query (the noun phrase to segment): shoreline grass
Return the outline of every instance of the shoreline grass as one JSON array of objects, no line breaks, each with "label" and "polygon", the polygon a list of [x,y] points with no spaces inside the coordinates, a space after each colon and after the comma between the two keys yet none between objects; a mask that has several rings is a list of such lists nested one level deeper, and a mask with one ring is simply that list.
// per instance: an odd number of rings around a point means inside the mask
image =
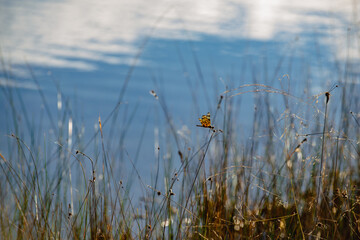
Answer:
[{"label": "shoreline grass", "polygon": [[[210,127],[198,128],[203,137],[192,145],[181,144],[177,127],[172,123],[171,111],[161,93],[151,91],[168,124],[160,129],[164,133],[164,139],[155,141],[155,172],[150,182],[145,181],[136,167],[138,155],[133,156],[120,146],[126,139],[126,132],[136,110],[121,120],[117,118],[122,106],[120,101],[104,122],[99,118],[94,137],[82,140],[80,123],[73,114],[68,103],[62,111],[58,106],[58,120],[61,124],[56,125],[47,106],[45,112],[51,121],[57,137],[56,144],[51,145],[46,137],[41,137],[41,129],[35,129],[29,119],[28,113],[23,108],[17,109],[15,101],[22,103],[21,94],[10,88],[2,87],[9,104],[8,124],[14,126],[15,132],[9,133],[7,155],[0,153],[1,162],[0,207],[0,239],[360,239],[360,166],[359,85],[341,83],[330,98],[331,89],[313,96],[297,97],[288,89],[274,87],[254,81],[254,83],[230,88],[218,96],[213,108]],[[240,98],[245,94],[253,96],[254,106],[250,134],[247,139],[240,136],[243,127],[237,117]],[[116,162],[119,158],[131,164],[130,177],[125,179],[118,175]],[[124,130],[119,135],[111,130],[120,120],[125,125]],[[140,150],[144,139],[142,133],[137,146]],[[85,148],[94,143],[94,154]],[[141,195],[141,199],[134,199],[134,191]],[[148,127],[146,120],[142,131]],[[112,140],[119,138],[119,145]],[[105,122],[111,122],[110,126],[105,126]],[[76,139],[72,144],[68,139]],[[46,98],[40,93],[43,102]],[[339,103],[331,106],[335,100]]]}]

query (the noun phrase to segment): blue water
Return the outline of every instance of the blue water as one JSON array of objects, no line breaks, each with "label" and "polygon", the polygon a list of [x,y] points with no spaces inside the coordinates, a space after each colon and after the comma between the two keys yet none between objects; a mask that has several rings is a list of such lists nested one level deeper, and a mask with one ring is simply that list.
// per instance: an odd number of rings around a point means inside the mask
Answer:
[{"label": "blue water", "polygon": [[[153,2],[149,10],[144,10],[148,4],[140,1],[133,4],[117,3],[106,5],[76,1],[57,3],[50,1],[33,1],[34,5],[1,1],[0,45],[6,68],[13,70],[13,75],[7,79],[3,71],[1,75],[0,134],[0,152],[8,153],[8,134],[15,132],[7,92],[12,90],[19,115],[24,114],[20,106],[19,94],[23,100],[29,121],[38,134],[46,136],[44,142],[55,145],[57,138],[53,128],[61,122],[66,134],[70,115],[79,129],[84,128],[83,138],[80,143],[73,138],[70,148],[73,152],[80,148],[95,159],[100,152],[94,148],[94,140],[87,145],[95,134],[99,116],[104,121],[110,116],[104,127],[106,146],[111,146],[113,151],[122,153],[124,163],[117,166],[123,179],[128,179],[132,168],[128,158],[138,157],[135,164],[141,174],[149,182],[156,166],[154,130],[160,128],[160,146],[163,152],[178,150],[167,122],[171,121],[176,131],[187,128],[190,134],[187,139],[179,137],[180,150],[196,146],[208,134],[196,126],[200,116],[209,112],[214,113],[220,96],[224,91],[246,84],[259,83],[281,89],[281,83],[287,86],[286,73],[289,77],[291,94],[301,97],[307,80],[312,94],[325,91],[333,84],[339,81],[339,73],[344,70],[346,57],[358,64],[359,53],[352,50],[357,43],[350,39],[359,32],[359,24],[349,16],[358,9],[350,1],[345,3],[343,8],[330,8],[325,3],[322,7],[316,4],[286,6],[286,0],[277,4],[251,5],[250,1],[228,2],[218,2],[216,7],[204,2],[204,6],[179,3],[172,5]],[[239,129],[244,139],[250,138],[254,105],[252,93],[233,98],[242,98],[238,113]],[[49,118],[35,82],[31,79],[26,61],[34,73],[45,97],[53,122]],[[22,136],[27,140],[30,132],[22,116]],[[125,92],[121,99],[118,115],[111,114],[117,104],[123,87]],[[120,132],[126,130],[124,145],[119,144]],[[224,109],[220,109],[215,123],[220,125]],[[160,99],[156,100],[148,91],[155,90]],[[61,96],[62,108],[58,111],[58,92]],[[129,72],[131,72],[128,84],[124,87]],[[166,104],[165,112],[159,101]],[[66,112],[64,123],[60,117]],[[115,123],[111,123],[113,116],[117,116]],[[281,110],[283,105],[272,106]],[[83,6],[89,6],[87,10],[81,10]],[[9,83],[17,83],[16,87]]]}]

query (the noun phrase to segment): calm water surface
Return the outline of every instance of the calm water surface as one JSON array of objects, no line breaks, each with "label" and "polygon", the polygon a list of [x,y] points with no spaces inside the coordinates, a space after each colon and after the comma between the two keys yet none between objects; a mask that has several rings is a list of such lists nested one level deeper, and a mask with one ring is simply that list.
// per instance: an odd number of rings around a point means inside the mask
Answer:
[{"label": "calm water surface", "polygon": [[[198,140],[203,138],[204,132],[196,126],[200,115],[215,111],[219,95],[228,89],[256,82],[280,88],[280,81],[287,73],[293,95],[302,97],[306,79],[313,94],[327,90],[333,83],[341,81],[339,77],[348,63],[348,73],[359,76],[359,27],[360,1],[259,1],[241,0],[211,1],[142,1],[90,1],[86,0],[46,1],[14,1],[0,0],[0,40],[1,56],[4,62],[0,82],[3,89],[0,100],[0,152],[7,152],[8,134],[15,132],[8,92],[12,91],[18,111],[23,112],[20,99],[22,99],[29,124],[22,117],[21,126],[24,137],[29,134],[29,126],[40,134],[46,136],[45,144],[56,144],[56,128],[63,127],[67,135],[64,141],[72,151],[81,147],[89,154],[93,156],[95,141],[89,143],[96,129],[99,115],[105,121],[121,99],[115,121],[109,120],[104,127],[107,145],[128,153],[128,158],[132,158],[141,173],[148,178],[155,167],[154,149],[159,145],[166,150],[169,135],[167,122],[172,121],[179,136],[180,147],[196,146]],[[251,126],[251,116],[254,109],[253,94],[242,96],[238,117],[244,138],[248,138],[246,126]],[[30,73],[30,67],[37,79],[46,100],[45,104]],[[154,90],[166,105],[167,119],[161,104],[148,91]],[[127,130],[123,144],[116,132]],[[69,121],[74,123],[74,133],[69,135]],[[77,143],[75,135],[81,133],[85,140]],[[121,173],[129,176],[128,168],[122,168]],[[47,108],[53,118],[48,117]]]}]

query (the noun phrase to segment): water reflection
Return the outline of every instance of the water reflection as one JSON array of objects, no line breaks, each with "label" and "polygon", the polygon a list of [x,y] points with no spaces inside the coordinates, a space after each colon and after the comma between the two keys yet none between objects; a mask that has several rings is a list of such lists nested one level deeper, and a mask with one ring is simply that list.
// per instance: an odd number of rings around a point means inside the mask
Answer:
[{"label": "water reflection", "polygon": [[[226,90],[246,84],[259,83],[287,91],[301,99],[328,89],[324,81],[330,81],[330,85],[342,78],[344,72],[359,76],[359,46],[354,37],[359,33],[359,6],[352,1],[295,1],[291,3],[285,0],[263,1],[246,0],[150,1],[141,0],[125,1],[112,0],[106,1],[73,0],[61,1],[12,1],[0,0],[0,44],[2,56],[14,75],[9,78],[0,73],[0,88],[5,94],[0,96],[0,121],[0,146],[7,146],[10,140],[3,135],[18,131],[26,136],[36,133],[39,137],[31,140],[35,148],[45,143],[57,149],[55,142],[60,142],[72,152],[91,146],[83,151],[97,159],[102,157],[99,135],[93,137],[95,132],[99,130],[99,115],[103,121],[105,139],[117,175],[131,183],[135,175],[133,166],[137,167],[145,183],[151,183],[151,174],[156,170],[156,162],[161,163],[161,169],[174,170],[180,162],[176,159],[178,147],[184,154],[192,155],[207,133],[196,127],[200,116],[210,111],[214,117],[220,94]],[[247,148],[249,142],[262,142],[264,132],[259,133],[260,137],[252,135],[251,131],[263,117],[257,109],[269,103],[267,112],[273,114],[277,122],[291,114],[284,109],[281,94],[267,95],[261,100],[255,88],[244,88],[246,94],[230,99],[232,103],[219,109],[216,119],[210,119],[220,129],[227,111],[234,112],[235,130]],[[29,74],[24,63],[29,63],[38,79],[50,110],[46,112],[46,106]],[[306,107],[295,100],[296,114],[307,120]],[[311,119],[303,133],[307,134],[322,116],[320,111]],[[283,130],[281,125],[271,133],[281,141]],[[15,104],[10,107],[12,90],[15,94]],[[217,149],[209,148],[210,156],[216,156]],[[315,93],[303,92],[304,84]],[[137,59],[135,71],[130,67]],[[239,93],[233,90],[228,97]],[[153,88],[157,97],[149,93]],[[258,164],[255,169],[264,168]],[[360,81],[349,77],[350,81]],[[342,63],[345,58],[348,65]],[[125,95],[120,94],[123,88]],[[74,160],[68,157],[66,161]]]},{"label": "water reflection", "polygon": [[[201,41],[206,36],[215,36],[227,39],[249,39],[265,41],[273,40],[278,41],[285,41],[300,35],[305,42],[306,34],[316,32],[321,34],[318,40],[320,44],[330,45],[340,57],[346,56],[346,48],[354,44],[345,42],[347,35],[347,27],[354,27],[351,23],[358,20],[359,5],[352,1],[295,1],[290,3],[284,0],[266,1],[233,0],[219,1],[167,1],[163,0],[153,1],[136,0],[132,1],[118,1],[114,0],[104,3],[100,1],[76,0],[60,1],[2,1],[1,5],[0,24],[1,29],[0,42],[4,57],[10,59],[13,64],[24,64],[24,60],[34,65],[85,70],[94,70],[98,68],[97,62],[112,64],[131,64],[134,55],[145,37],[150,35],[155,39],[194,40]],[[139,62],[139,64],[149,64],[149,62]]]}]

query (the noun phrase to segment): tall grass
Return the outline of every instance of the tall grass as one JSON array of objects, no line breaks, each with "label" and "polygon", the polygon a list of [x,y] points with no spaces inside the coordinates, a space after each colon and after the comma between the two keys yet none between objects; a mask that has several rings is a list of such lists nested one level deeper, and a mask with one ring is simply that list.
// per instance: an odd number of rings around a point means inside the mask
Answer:
[{"label": "tall grass", "polygon": [[[43,131],[32,125],[17,89],[2,87],[7,106],[6,115],[9,126],[12,125],[16,132],[8,132],[7,147],[1,145],[1,152],[0,215],[0,239],[281,239],[360,239],[360,166],[359,85],[342,82],[334,92],[326,91],[313,96],[296,96],[287,89],[260,84],[257,79],[253,83],[231,88],[217,96],[211,121],[214,128],[197,128],[198,132],[205,137],[197,144],[189,146],[180,144],[177,129],[171,119],[172,109],[168,107],[162,95],[151,91],[168,124],[159,130],[166,132],[168,146],[159,142],[155,153],[156,167],[151,182],[146,182],[136,168],[136,157],[131,155],[114,144],[115,133],[111,131],[117,121],[117,113],[122,104],[117,104],[107,121],[113,117],[112,126],[106,127],[99,117],[97,132],[91,142],[82,138],[81,125],[74,115],[69,104],[58,108],[58,127],[55,122],[43,93],[39,90],[46,111],[40,121],[50,121],[56,137],[56,144],[51,145],[46,137],[41,137]],[[244,127],[238,119],[239,101],[244,95],[253,96],[252,126]],[[116,175],[116,160],[120,158],[131,163],[131,170],[137,181],[131,182]],[[118,137],[120,147],[126,139],[126,126]],[[131,114],[123,121],[127,127],[135,115]],[[94,142],[94,153],[88,153],[86,146]],[[134,190],[142,195],[141,200],[132,198]],[[248,128],[250,133],[247,139],[238,135],[242,132],[246,134]],[[168,163],[161,165],[160,161],[165,155]],[[11,72],[4,68],[4,76],[11,76]],[[71,134],[69,130],[70,119],[74,130]],[[143,139],[142,134],[137,148],[141,148]],[[69,138],[73,134],[74,143],[69,144]],[[331,107],[331,102],[340,102]],[[180,164],[171,164],[180,160]]]}]

